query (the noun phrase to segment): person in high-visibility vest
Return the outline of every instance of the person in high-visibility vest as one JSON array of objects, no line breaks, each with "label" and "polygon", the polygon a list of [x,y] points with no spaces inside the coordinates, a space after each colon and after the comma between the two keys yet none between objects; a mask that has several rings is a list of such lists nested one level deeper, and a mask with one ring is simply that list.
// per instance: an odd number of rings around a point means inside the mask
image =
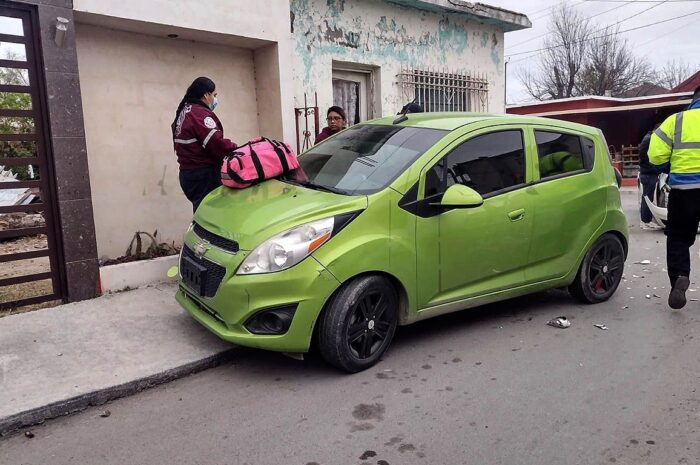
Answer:
[{"label": "person in high-visibility vest", "polygon": [[684,308],[686,301],[686,292],[689,286],[690,264],[690,247],[694,244],[700,220],[700,87],[695,89],[692,101],[688,109],[670,116],[653,132],[648,152],[649,162],[670,172],[669,183],[671,190],[668,201],[667,242],[667,262],[668,272],[672,287],[668,301],[670,307],[674,309]]}]

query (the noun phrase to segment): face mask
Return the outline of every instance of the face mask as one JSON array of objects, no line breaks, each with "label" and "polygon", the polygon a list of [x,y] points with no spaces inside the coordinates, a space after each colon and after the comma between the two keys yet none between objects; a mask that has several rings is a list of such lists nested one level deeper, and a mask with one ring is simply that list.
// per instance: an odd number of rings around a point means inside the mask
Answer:
[{"label": "face mask", "polygon": [[216,110],[215,109],[218,105],[218,100],[215,96],[212,102],[209,106],[212,111]]}]

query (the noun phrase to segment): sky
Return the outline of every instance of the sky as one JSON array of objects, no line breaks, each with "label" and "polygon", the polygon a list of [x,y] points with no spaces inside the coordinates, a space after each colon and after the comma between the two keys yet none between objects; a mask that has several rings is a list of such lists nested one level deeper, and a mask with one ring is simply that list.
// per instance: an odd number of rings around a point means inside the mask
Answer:
[{"label": "sky", "polygon": [[[581,13],[602,26],[622,21],[618,26],[623,30],[651,24],[654,25],[622,34],[629,42],[636,54],[648,59],[652,66],[661,67],[667,60],[680,59],[692,64],[696,71],[700,66],[700,0],[672,0],[660,1],[638,0],[634,1],[612,0],[565,0],[565,4]],[[505,57],[509,62],[507,72],[507,104],[522,103],[531,100],[516,76],[518,68],[536,69],[537,56],[531,57],[531,53],[512,55],[541,48],[545,37],[537,37],[547,34],[550,20],[550,8],[559,4],[559,0],[480,0],[484,3],[522,13],[527,15],[532,23],[532,28],[505,34]],[[682,18],[663,23],[659,22],[678,16]]]}]

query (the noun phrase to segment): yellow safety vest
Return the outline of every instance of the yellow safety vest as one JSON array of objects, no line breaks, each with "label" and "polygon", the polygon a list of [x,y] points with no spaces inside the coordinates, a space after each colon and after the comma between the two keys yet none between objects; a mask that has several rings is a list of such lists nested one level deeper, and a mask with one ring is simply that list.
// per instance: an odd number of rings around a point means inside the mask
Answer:
[{"label": "yellow safety vest", "polygon": [[653,132],[648,152],[649,161],[655,165],[665,165],[670,163],[670,172],[669,185],[676,189],[691,189],[700,188],[700,109],[693,109],[677,113],[669,117]]}]

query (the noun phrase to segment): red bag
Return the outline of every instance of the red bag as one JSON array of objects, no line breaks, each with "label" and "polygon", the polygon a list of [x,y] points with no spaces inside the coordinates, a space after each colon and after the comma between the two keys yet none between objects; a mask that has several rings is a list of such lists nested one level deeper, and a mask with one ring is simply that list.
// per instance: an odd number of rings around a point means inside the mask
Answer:
[{"label": "red bag", "polygon": [[232,188],[245,188],[268,179],[274,178],[300,167],[295,153],[288,144],[264,137],[260,137],[236,148],[237,149],[225,158],[221,170],[222,185]]}]

